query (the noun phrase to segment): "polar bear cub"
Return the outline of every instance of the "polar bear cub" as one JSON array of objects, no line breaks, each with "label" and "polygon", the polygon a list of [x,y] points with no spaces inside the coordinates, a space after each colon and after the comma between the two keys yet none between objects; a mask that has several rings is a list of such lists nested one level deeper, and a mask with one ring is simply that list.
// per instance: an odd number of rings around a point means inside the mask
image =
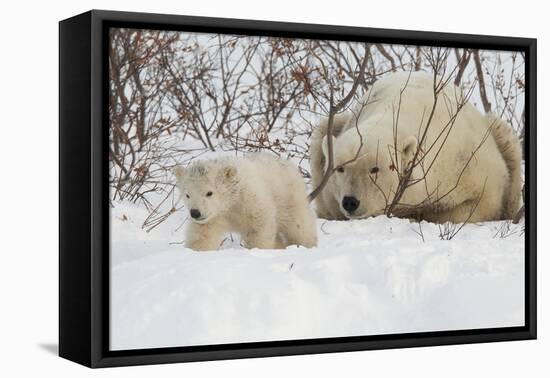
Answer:
[{"label": "polar bear cub", "polygon": [[211,160],[198,160],[186,167],[178,166],[174,168],[176,182],[191,220],[186,230],[186,247],[199,251],[218,249],[228,231],[240,234],[247,248],[280,249],[292,245],[311,247],[316,246],[316,219],[309,207],[304,183],[297,169],[288,162],[266,154],[252,154],[245,158],[224,157]]}]

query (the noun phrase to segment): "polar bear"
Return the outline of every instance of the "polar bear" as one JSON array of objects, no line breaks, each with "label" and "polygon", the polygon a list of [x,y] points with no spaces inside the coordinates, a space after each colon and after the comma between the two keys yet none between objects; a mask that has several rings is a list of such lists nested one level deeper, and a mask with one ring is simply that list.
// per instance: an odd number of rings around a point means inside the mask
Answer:
[{"label": "polar bear", "polygon": [[[505,122],[494,116],[481,114],[465,97],[459,88],[437,76],[423,72],[403,72],[391,74],[377,81],[352,110],[335,116],[333,123],[333,151],[335,171],[315,201],[317,216],[328,219],[354,219],[385,214],[394,202],[393,215],[440,223],[447,222],[459,223],[509,219],[515,215],[519,206],[522,186],[521,169],[521,144]],[[310,152],[313,188],[321,182],[327,165],[328,147],[326,134],[329,121],[325,120],[313,131]],[[394,201],[400,180],[406,184],[398,201]],[[405,181],[407,166],[410,173],[409,179]],[[434,97],[434,85],[440,92]]]},{"label": "polar bear", "polygon": [[307,200],[305,184],[296,168],[287,161],[265,154],[252,154],[245,158],[236,158],[230,157],[195,161],[187,167],[175,166],[174,171],[177,185],[191,219],[186,230],[186,246],[197,251],[218,250],[227,232],[235,232],[240,234],[247,248],[276,249],[284,248],[290,245],[299,245],[310,248],[316,246],[316,220]]}]

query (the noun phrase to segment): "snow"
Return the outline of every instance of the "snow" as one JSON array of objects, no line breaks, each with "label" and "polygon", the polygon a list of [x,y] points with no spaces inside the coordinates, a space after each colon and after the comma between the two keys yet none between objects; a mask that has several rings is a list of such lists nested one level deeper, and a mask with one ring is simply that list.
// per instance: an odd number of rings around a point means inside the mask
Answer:
[{"label": "snow", "polygon": [[249,250],[242,248],[237,235],[230,235],[219,251],[195,252],[183,247],[185,211],[178,211],[148,233],[142,228],[142,221],[149,213],[141,207],[127,202],[114,202],[111,217],[111,350],[316,338],[520,326],[524,325],[524,243],[523,226],[500,222],[467,225],[451,240],[441,240],[440,233],[446,227],[424,222],[418,223],[383,216],[355,221],[318,221],[319,246],[312,249],[293,246],[283,250]]},{"label": "snow", "polygon": [[[194,159],[245,155],[256,150],[267,150],[298,165],[309,185],[308,147],[310,130],[327,111],[316,101],[305,101],[296,109],[285,109],[271,131],[267,134],[264,116],[252,117],[240,125],[234,123],[235,133],[228,139],[211,137],[216,151],[211,151],[189,133],[185,123],[151,141],[147,148],[134,148],[135,152],[124,157],[127,166],[135,156],[135,167],[148,166],[148,175],[134,203],[127,201],[133,195],[121,195],[115,184],[111,189],[111,297],[110,348],[114,350],[333,337],[518,326],[524,325],[524,224],[512,225],[507,221],[465,225],[451,241],[439,236],[457,227],[381,217],[346,222],[318,220],[319,247],[311,249],[290,247],[285,250],[248,250],[243,248],[237,235],[229,235],[219,251],[197,253],[184,247],[184,228],[187,221],[186,211],[177,203],[178,193],[174,190],[171,169],[175,164],[186,165]],[[525,94],[515,83],[524,79],[524,62],[515,53],[484,51],[483,56],[487,73],[487,94],[495,112],[507,120],[517,132],[521,128]],[[233,106],[235,114],[250,113],[262,107],[256,86],[258,78],[250,73],[243,75],[240,88],[249,94],[238,98]],[[216,35],[183,32],[184,43],[197,43],[202,50],[215,49],[219,42]],[[151,114],[177,121],[179,114],[166,97],[160,101],[161,112]],[[470,63],[461,82],[465,89],[476,84],[474,64]],[[224,113],[212,110],[200,115],[208,126],[217,125]],[[210,83],[216,93],[222,92],[220,68],[214,68]],[[373,49],[372,59],[379,73],[389,68],[384,58]],[[229,62],[232,67],[242,68],[243,62],[235,59],[242,51],[236,48]],[[483,112],[477,87],[472,93],[471,101]],[[263,50],[251,62],[252,72],[260,67]],[[447,75],[456,67],[456,57],[450,53]],[[110,168],[111,177],[120,177],[120,168],[114,163]],[[348,43],[338,46],[353,61]],[[401,51],[408,46],[386,45],[387,49]],[[412,64],[413,55],[404,54],[405,65]],[[188,52],[181,48],[179,59],[186,59]],[[212,109],[206,97],[202,109]],[[342,82],[343,89],[350,89],[352,82]],[[131,180],[122,189],[133,190]],[[265,147],[259,140],[271,140]],[[162,223],[155,220],[169,214]],[[274,63],[282,67],[285,63],[281,60]],[[151,119],[148,123],[154,125],[159,120]]]}]

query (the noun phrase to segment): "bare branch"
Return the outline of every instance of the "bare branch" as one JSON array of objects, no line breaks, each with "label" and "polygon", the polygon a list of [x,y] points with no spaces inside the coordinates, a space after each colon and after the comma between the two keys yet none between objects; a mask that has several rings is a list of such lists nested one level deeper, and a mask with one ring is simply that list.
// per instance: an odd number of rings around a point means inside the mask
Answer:
[{"label": "bare branch", "polygon": [[480,96],[483,104],[484,109],[486,113],[491,113],[491,104],[488,99],[486,91],[485,81],[484,76],[483,69],[480,56],[479,54],[479,50],[473,50],[473,54],[479,85]]},{"label": "bare branch", "polygon": [[334,115],[344,109],[353,98],[356,92],[360,82],[364,75],[369,57],[369,53],[368,46],[366,46],[365,53],[359,72],[354,81],[354,83],[351,89],[345,97],[338,103],[334,105],[333,96],[333,91],[331,91],[328,123],[326,136],[327,138],[327,149],[328,157],[326,157],[327,161],[327,167],[324,175],[319,185],[308,196],[309,201],[313,201],[321,192],[326,185],[330,177],[334,172],[333,139]]}]

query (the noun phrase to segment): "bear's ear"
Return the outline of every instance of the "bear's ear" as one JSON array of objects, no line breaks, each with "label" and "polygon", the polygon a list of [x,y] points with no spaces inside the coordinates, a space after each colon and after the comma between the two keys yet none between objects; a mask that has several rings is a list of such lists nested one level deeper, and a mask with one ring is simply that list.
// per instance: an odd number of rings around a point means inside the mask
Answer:
[{"label": "bear's ear", "polygon": [[182,166],[175,166],[172,171],[177,180],[182,180],[185,170]]},{"label": "bear's ear", "polygon": [[407,164],[411,161],[416,153],[418,145],[417,139],[413,136],[410,136],[404,139],[402,150],[402,157],[403,161]]},{"label": "bear's ear", "polygon": [[221,175],[222,173],[222,179],[225,181],[233,181],[235,178],[237,174],[237,168],[234,166],[229,165],[231,166],[226,166],[222,168]]}]

